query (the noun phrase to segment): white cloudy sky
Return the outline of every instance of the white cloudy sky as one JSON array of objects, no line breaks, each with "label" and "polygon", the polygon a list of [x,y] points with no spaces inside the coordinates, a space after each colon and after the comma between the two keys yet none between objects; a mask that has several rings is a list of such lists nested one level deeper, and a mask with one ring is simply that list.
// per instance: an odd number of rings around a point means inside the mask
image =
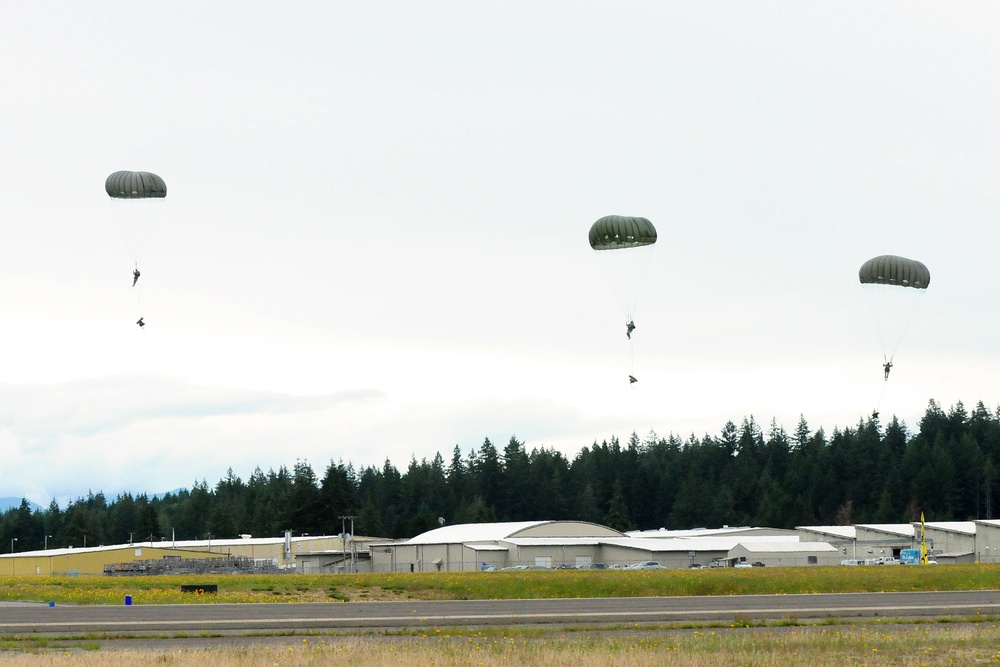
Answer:
[{"label": "white cloudy sky", "polygon": [[[162,491],[206,480],[308,460],[320,473],[331,460],[395,464],[517,437],[531,447],[553,447],[569,453],[617,434],[717,434],[727,420],[777,421],[791,431],[802,414],[814,429],[853,426],[877,405],[915,425],[929,401],[1000,404],[1000,351],[994,343],[1000,164],[1000,5],[993,2],[632,2],[605,1],[241,2],[3,3],[0,7],[0,341],[0,494],[44,502],[98,491]],[[636,315],[634,386],[621,309],[585,238],[592,221],[611,213],[647,216],[660,231]],[[924,260],[934,277],[884,384],[875,323],[856,277],[861,262],[882,253]],[[154,171],[170,188],[143,257],[141,331],[128,251],[102,185],[106,175],[120,169]]]}]

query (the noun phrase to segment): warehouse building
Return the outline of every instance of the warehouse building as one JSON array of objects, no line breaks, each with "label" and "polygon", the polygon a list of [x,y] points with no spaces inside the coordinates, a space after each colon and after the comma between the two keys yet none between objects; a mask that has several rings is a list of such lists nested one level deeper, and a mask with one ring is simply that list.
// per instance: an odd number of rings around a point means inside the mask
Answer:
[{"label": "warehouse building", "polygon": [[[912,524],[859,524],[855,526],[856,532],[856,537],[860,544],[872,544],[882,548],[890,548],[895,551],[912,548],[915,536],[919,539],[919,523],[916,532]],[[898,557],[898,553],[893,554]]]},{"label": "warehouse building", "polygon": [[757,564],[774,567],[787,566],[828,565],[838,565],[842,559],[842,551],[836,547],[825,542],[755,541],[735,545],[729,553],[729,558],[734,562]]},{"label": "warehouse building", "polygon": [[976,548],[976,561],[984,563],[995,563],[1000,562],[1000,520],[975,520],[976,532],[975,540]]},{"label": "warehouse building", "polygon": [[[976,559],[977,523],[972,521],[953,521],[949,522],[924,522],[924,538],[930,552],[939,564],[973,563]],[[920,521],[913,524],[918,545],[921,527]]]},{"label": "warehouse building", "polygon": [[668,536],[669,531],[645,531],[626,535],[607,527],[587,522],[569,521],[536,521],[504,523],[467,524],[442,527],[404,541],[374,542],[370,546],[372,572],[433,572],[515,568],[577,568],[598,567],[621,568],[647,561],[654,561],[667,568],[687,568],[693,566],[732,565],[746,559],[747,554],[760,552],[762,558],[773,564],[827,564],[840,560],[829,556],[835,549],[826,544],[801,544],[795,531],[743,528],[676,532],[682,534],[694,532],[689,536]]},{"label": "warehouse building", "polygon": [[[121,573],[141,570],[127,566],[147,561],[233,557],[284,571],[305,573],[426,572],[470,571],[511,568],[621,568],[650,560],[670,569],[759,563],[769,566],[822,565],[899,556],[902,549],[919,547],[920,524],[863,524],[856,526],[802,526],[793,531],[742,526],[711,529],[634,531],[627,534],[594,523],[578,521],[531,521],[443,526],[404,541],[345,536],[311,536],[170,541],[166,540],[123,545],[57,549],[0,555],[0,576],[100,574],[114,564]],[[929,552],[941,563],[1000,562],[1000,520],[969,522],[927,522],[924,529]]]},{"label": "warehouse building", "polygon": [[367,545],[372,539],[360,537],[347,541],[339,536],[313,536],[254,538],[248,535],[233,539],[187,540],[166,540],[118,545],[77,548],[62,548],[0,555],[0,575],[22,576],[45,575],[99,575],[104,573],[106,566],[152,560],[171,559],[203,559],[217,557],[231,557],[269,563],[281,570],[295,571],[296,557],[307,553],[347,548],[348,553],[364,554],[356,558],[366,559]]},{"label": "warehouse building", "polygon": [[571,521],[531,521],[499,523],[461,524],[441,527],[401,542],[375,542],[370,545],[371,563],[374,572],[406,572],[473,571],[488,568],[500,568],[523,564],[552,567],[567,563],[593,562],[600,538],[625,538],[623,534],[610,528],[587,522]]},{"label": "warehouse building", "polygon": [[840,550],[842,560],[860,561],[873,560],[881,558],[899,558],[902,550],[914,548],[914,537],[913,526],[909,524],[859,524],[850,526],[799,526],[797,530],[802,541],[813,540],[826,542]]}]

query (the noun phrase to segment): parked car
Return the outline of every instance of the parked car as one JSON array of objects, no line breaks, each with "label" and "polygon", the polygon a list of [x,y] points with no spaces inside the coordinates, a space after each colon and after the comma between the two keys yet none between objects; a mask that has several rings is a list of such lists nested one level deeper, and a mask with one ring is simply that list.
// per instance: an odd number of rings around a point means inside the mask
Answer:
[{"label": "parked car", "polygon": [[700,564],[694,563],[690,565],[689,564],[689,569],[704,569],[704,566]]},{"label": "parked car", "polygon": [[739,561],[741,562],[736,562],[733,567],[736,568],[750,568],[752,567],[751,563],[744,561]]},{"label": "parked car", "polygon": [[609,569],[608,564],[604,563],[592,563],[580,566],[579,569],[589,569],[602,570]]},{"label": "parked car", "polygon": [[630,565],[629,565],[627,569],[636,570],[645,570],[664,569],[658,561],[644,561]]},{"label": "parked car", "polygon": [[762,561],[758,561],[753,563],[752,562],[752,567],[765,567],[765,563],[761,562]]}]

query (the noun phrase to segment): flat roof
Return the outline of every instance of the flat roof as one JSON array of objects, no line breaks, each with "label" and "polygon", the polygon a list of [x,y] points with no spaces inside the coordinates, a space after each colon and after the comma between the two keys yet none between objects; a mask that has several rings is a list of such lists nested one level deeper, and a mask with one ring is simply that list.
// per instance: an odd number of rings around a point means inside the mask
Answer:
[{"label": "flat roof", "polygon": [[854,525],[848,526],[797,526],[795,530],[806,531],[825,534],[846,539],[856,539],[856,529]]},{"label": "flat roof", "polygon": [[687,552],[691,551],[700,552],[726,552],[739,542],[739,538],[709,537],[703,538],[666,538],[662,539],[636,538],[614,538],[602,540],[604,544],[644,551],[655,552]]},{"label": "flat roof", "polygon": [[783,542],[765,542],[743,543],[740,545],[749,552],[754,553],[784,553],[807,552],[819,552],[838,553],[841,551],[827,542],[798,542],[794,543],[781,541]]},{"label": "flat roof", "polygon": [[505,522],[458,524],[445,526],[425,532],[407,540],[404,544],[414,545],[423,544],[445,544],[490,541],[498,541],[510,537],[523,530],[548,523],[552,521],[525,521],[523,522]]},{"label": "flat roof", "polygon": [[625,534],[630,537],[655,538],[676,538],[722,536],[737,534],[743,534],[749,536],[765,535],[777,536],[794,534],[795,531],[766,527],[740,526],[724,526],[719,528],[701,528],[677,530],[670,530],[663,528],[652,530],[629,531]]},{"label": "flat roof", "polygon": [[[49,557],[71,554],[92,553],[126,549],[151,548],[171,550],[206,550],[211,546],[212,552],[204,551],[217,557],[227,555],[216,551],[217,548],[245,546],[282,546],[285,541],[285,537],[270,537],[250,538],[213,539],[209,540],[170,540],[150,541],[82,547],[66,547],[1,554],[0,558],[13,556],[32,557],[44,556]],[[293,544],[325,540],[341,541],[340,535],[318,535],[316,536],[294,536],[290,539]],[[368,543],[374,538],[355,536],[352,541]]]},{"label": "flat roof", "polygon": [[[450,525],[431,530],[406,540],[405,544],[416,545],[447,544],[485,542],[494,542],[511,539],[531,529],[547,526],[560,527],[550,532],[558,534],[546,535],[547,530],[533,531],[535,537],[551,537],[561,539],[572,539],[577,536],[593,539],[600,537],[612,537],[622,535],[622,533],[602,525],[584,521],[568,520],[545,520],[539,521],[475,523]],[[574,527],[577,535],[560,535],[557,533],[574,532]],[[570,531],[565,530],[567,526],[571,527]]]},{"label": "flat roof", "polygon": [[915,533],[913,524],[857,524],[858,528],[908,537],[913,537]]},{"label": "flat roof", "polygon": [[[941,530],[942,531],[959,533],[969,535],[975,535],[976,531],[976,522],[972,521],[946,521],[944,522],[924,522],[925,529]],[[920,522],[914,522],[915,530],[919,530]]]},{"label": "flat roof", "polygon": [[503,539],[502,541],[518,546],[597,546],[609,538],[585,537],[580,538],[568,537],[542,537],[516,538]]}]

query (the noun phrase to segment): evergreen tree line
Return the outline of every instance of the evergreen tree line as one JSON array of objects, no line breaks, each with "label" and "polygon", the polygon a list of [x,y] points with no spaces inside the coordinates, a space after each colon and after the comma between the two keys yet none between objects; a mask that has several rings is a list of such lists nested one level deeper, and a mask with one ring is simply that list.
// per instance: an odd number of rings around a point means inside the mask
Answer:
[{"label": "evergreen tree line", "polygon": [[912,434],[895,418],[884,428],[875,417],[841,430],[812,432],[803,417],[790,435],[773,421],[766,433],[752,417],[724,426],[719,436],[659,437],[653,432],[643,441],[634,433],[624,444],[615,438],[583,449],[572,459],[550,448],[527,449],[514,437],[500,450],[488,440],[464,455],[457,445],[447,463],[439,452],[431,461],[411,459],[404,472],[390,463],[357,469],[342,462],[331,462],[320,479],[306,461],[264,473],[258,467],[245,482],[231,471],[211,488],[203,479],[190,489],[158,496],[120,494],[109,503],[102,493],[89,493],[62,508],[53,500],[45,510],[32,511],[27,501],[4,512],[0,521],[0,549],[12,544],[17,551],[69,546],[76,547],[166,539],[232,538],[242,534],[277,536],[289,528],[295,535],[339,534],[352,520],[356,534],[392,538],[409,537],[446,523],[564,519],[592,521],[622,530],[750,525],[790,528],[798,525],[909,522],[924,513],[929,521],[993,518],[1000,456],[1000,410],[991,413],[980,401],[970,415],[960,402],[946,413],[933,399],[919,423],[919,432]]}]

